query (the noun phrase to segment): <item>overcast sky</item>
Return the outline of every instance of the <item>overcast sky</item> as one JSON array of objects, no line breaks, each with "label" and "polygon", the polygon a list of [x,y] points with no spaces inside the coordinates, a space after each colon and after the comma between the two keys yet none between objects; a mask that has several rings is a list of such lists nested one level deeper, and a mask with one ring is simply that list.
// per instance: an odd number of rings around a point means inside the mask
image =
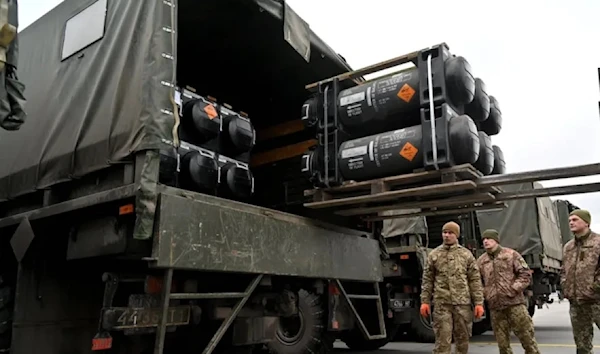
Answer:
[{"label": "overcast sky", "polygon": [[[362,67],[441,42],[447,42],[453,53],[464,56],[470,63],[476,75],[485,81],[489,93],[498,99],[503,115],[503,130],[491,140],[503,149],[509,172],[513,172],[600,162],[600,133],[598,68],[600,64],[600,26],[597,21],[600,11],[600,0],[526,0],[483,1],[455,0],[404,1],[392,0],[350,1],[346,0],[287,0],[288,4],[303,18],[320,37],[345,58],[354,69]],[[62,1],[56,0],[19,0],[21,30]],[[560,197],[592,212],[594,229],[600,232],[600,193]],[[545,186],[563,185],[576,180],[544,182]],[[598,177],[578,179],[576,183],[600,181]]]}]

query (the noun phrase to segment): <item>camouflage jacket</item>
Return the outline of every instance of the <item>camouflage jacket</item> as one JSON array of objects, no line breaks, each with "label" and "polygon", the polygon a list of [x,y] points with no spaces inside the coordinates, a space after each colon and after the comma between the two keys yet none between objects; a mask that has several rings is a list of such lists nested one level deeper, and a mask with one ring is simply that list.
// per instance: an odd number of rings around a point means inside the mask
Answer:
[{"label": "camouflage jacket", "polygon": [[563,263],[561,271],[561,285],[564,297],[570,300],[581,301],[596,301],[600,300],[600,271],[599,267],[600,245],[600,235],[593,232],[579,239],[573,239],[567,242],[563,248]]},{"label": "camouflage jacket", "polygon": [[432,295],[434,304],[468,305],[483,305],[483,295],[481,278],[475,257],[470,251],[459,244],[450,246],[442,245],[433,250],[428,256],[422,278],[421,299],[421,303],[426,304],[430,303]]},{"label": "camouflage jacket", "polygon": [[481,255],[477,261],[478,266],[480,270],[484,287],[484,296],[487,302],[489,309],[503,309],[515,305],[527,303],[523,292],[529,285],[531,281],[531,275],[529,267],[521,255],[513,249],[500,247],[495,253],[491,255],[487,253]]}]

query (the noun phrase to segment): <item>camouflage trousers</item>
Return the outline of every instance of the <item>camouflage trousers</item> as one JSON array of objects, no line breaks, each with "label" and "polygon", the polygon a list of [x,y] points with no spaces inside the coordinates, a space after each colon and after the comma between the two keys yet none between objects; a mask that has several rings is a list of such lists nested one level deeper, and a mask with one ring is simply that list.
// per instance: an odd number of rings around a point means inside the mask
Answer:
[{"label": "camouflage trousers", "polygon": [[574,339],[577,349],[576,354],[593,354],[593,328],[594,322],[600,329],[600,304],[594,303],[582,303],[570,302],[570,315]]},{"label": "camouflage trousers", "polygon": [[525,353],[526,354],[540,354],[534,333],[534,327],[532,319],[525,305],[516,305],[503,309],[490,311],[492,328],[497,342],[500,354],[513,354],[511,347],[510,335],[512,330],[520,341]]},{"label": "camouflage trousers", "polygon": [[433,354],[451,354],[451,343],[454,336],[456,350],[455,354],[467,354],[469,347],[469,340],[472,332],[473,310],[471,305],[448,305],[442,304],[433,307],[433,327],[435,335],[435,346],[433,350]]}]

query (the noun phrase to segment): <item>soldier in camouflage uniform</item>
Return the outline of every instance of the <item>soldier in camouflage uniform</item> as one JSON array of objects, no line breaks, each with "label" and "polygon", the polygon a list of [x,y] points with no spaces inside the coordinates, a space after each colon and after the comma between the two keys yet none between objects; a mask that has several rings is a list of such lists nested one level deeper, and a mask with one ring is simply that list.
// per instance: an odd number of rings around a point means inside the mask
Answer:
[{"label": "soldier in camouflage uniform", "polygon": [[422,278],[421,301],[421,315],[425,317],[431,314],[430,302],[433,295],[433,327],[436,339],[433,354],[450,354],[452,338],[454,336],[457,354],[468,354],[469,340],[472,330],[473,305],[475,305],[475,317],[479,318],[484,314],[482,282],[475,258],[469,250],[458,244],[458,237],[460,233],[460,226],[452,221],[443,225],[442,234],[444,244],[433,250],[428,256]]},{"label": "soldier in camouflage uniform", "polygon": [[480,256],[477,263],[481,273],[484,286],[484,296],[491,314],[491,323],[498,345],[500,354],[513,354],[510,341],[510,335],[511,329],[519,339],[526,354],[540,354],[534,335],[534,326],[526,305],[526,300],[523,292],[529,285],[531,281],[531,275],[529,267],[520,254],[514,250],[500,246],[498,231],[490,229],[483,232],[482,237],[486,253]]},{"label": "soldier in camouflage uniform", "polygon": [[570,314],[574,339],[577,349],[577,354],[593,354],[593,323],[600,327],[600,271],[599,267],[600,245],[600,235],[590,230],[591,216],[589,212],[584,210],[574,210],[569,216],[569,227],[574,237],[563,246],[563,263],[561,271],[561,285],[564,296],[570,303]]}]

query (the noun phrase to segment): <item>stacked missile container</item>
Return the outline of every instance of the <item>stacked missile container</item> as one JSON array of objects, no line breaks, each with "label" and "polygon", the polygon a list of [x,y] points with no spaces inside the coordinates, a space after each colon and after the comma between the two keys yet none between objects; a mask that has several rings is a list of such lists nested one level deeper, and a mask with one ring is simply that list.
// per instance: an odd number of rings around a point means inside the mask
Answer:
[{"label": "stacked missile container", "polygon": [[179,147],[168,150],[161,151],[160,182],[164,184],[202,193],[214,195],[230,199],[244,201],[249,199],[254,191],[254,178],[248,166],[250,153],[255,143],[255,130],[247,116],[232,110],[229,106],[218,103],[214,100],[197,95],[187,89],[177,89],[176,99],[180,120],[178,131],[180,142]]},{"label": "stacked missile container", "polygon": [[505,173],[504,157],[500,147],[493,145],[490,137],[499,133],[502,126],[502,115],[497,99],[486,92],[486,86],[483,80],[474,76],[470,65],[465,58],[451,54],[445,43],[420,51],[414,61],[416,67],[349,87],[344,87],[350,80],[336,80],[319,85],[318,92],[308,99],[303,106],[301,115],[306,127],[316,130],[319,144],[303,156],[301,169],[311,180],[318,187],[338,185],[345,180],[361,181],[409,173],[419,169],[428,170],[462,164],[471,164],[484,175]]}]

